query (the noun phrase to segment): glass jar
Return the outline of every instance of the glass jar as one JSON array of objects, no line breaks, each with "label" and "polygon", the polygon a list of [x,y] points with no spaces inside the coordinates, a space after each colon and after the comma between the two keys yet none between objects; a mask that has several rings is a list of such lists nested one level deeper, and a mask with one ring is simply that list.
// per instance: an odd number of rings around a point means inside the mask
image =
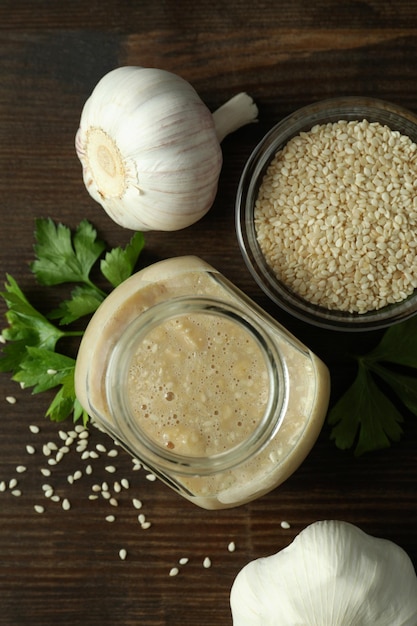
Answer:
[{"label": "glass jar", "polygon": [[187,256],[161,261],[138,272],[118,287],[106,298],[89,323],[80,346],[75,375],[77,397],[96,423],[161,479],[187,499],[206,509],[217,509],[238,506],[256,498],[275,488],[295,471],[315,443],[324,421],[329,399],[329,373],[322,361],[215,269],[197,257]]}]

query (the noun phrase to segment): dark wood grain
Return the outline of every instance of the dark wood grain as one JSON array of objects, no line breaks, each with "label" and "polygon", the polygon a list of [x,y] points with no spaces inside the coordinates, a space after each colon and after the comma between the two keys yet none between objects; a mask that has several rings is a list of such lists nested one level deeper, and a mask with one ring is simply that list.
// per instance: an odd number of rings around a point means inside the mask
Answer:
[{"label": "dark wood grain", "polygon": [[[417,2],[302,0],[251,3],[233,0],[152,2],[79,0],[62,3],[51,0],[2,0],[0,7],[0,189],[2,224],[0,230],[0,272],[14,275],[35,305],[46,311],[55,304],[48,290],[36,287],[28,265],[32,259],[34,219],[45,215],[73,227],[86,216],[111,245],[124,245],[132,234],[114,225],[86,193],[73,146],[82,105],[101,75],[120,64],[155,66],[176,72],[191,82],[212,110],[241,89],[250,92],[260,108],[260,122],[227,137],[223,144],[224,164],[214,207],[202,221],[179,233],[148,233],[141,264],[180,254],[198,254],[214,265],[312,347],[331,366],[334,399],[346,385],[351,373],[344,355],[348,347],[374,344],[378,335],[355,337],[315,330],[289,318],[267,302],[244,265],[234,231],[234,197],[246,158],[267,129],[289,112],[305,104],[330,96],[359,94],[385,98],[417,112]],[[56,425],[43,418],[49,399],[22,390],[5,375],[0,375],[0,482],[17,478],[23,495],[14,497],[8,489],[0,494],[0,624],[7,626],[76,626],[167,626],[230,624],[229,591],[235,575],[249,560],[275,552],[287,545],[304,526],[319,519],[342,519],[353,522],[369,533],[392,539],[405,548],[417,565],[417,424],[410,418],[404,422],[404,438],[390,449],[358,458],[334,448],[326,425],[314,449],[300,469],[278,490],[242,508],[210,513],[189,504],[160,483],[149,483],[143,471],[133,472],[130,456],[121,451],[115,461],[116,475],[107,473],[105,455],[91,462],[94,471],[70,485],[67,477],[87,465],[73,448],[47,479],[39,471],[48,465],[41,447],[50,440],[60,443],[58,430],[71,430],[71,424]],[[102,498],[89,500],[93,483],[110,483],[123,478],[130,479],[130,489],[121,492],[117,509]],[[53,484],[56,493],[72,502],[69,511],[43,497],[43,483]],[[143,500],[143,512],[153,525],[142,531],[131,502],[133,497]],[[113,447],[108,437],[92,429],[89,448],[101,443]],[[169,577],[169,571],[183,555],[190,559],[177,577]],[[117,554],[122,546],[129,552],[124,563]],[[45,514],[36,514],[34,504],[45,504]],[[210,570],[201,566],[206,555],[213,561]],[[37,424],[42,431],[34,436],[28,425]],[[4,401],[10,394],[18,399],[13,406]],[[114,524],[104,521],[109,513],[117,515]],[[231,554],[226,547],[233,539],[237,550]],[[26,444],[35,445],[36,454],[27,454]],[[19,464],[28,466],[24,474],[15,473]],[[287,531],[280,527],[282,519],[292,524]]]}]

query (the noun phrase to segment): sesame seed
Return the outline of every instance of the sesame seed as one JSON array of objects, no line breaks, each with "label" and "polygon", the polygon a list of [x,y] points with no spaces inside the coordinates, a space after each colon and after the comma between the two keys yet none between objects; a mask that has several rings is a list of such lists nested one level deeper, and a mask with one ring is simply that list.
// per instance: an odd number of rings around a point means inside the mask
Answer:
[{"label": "sesame seed", "polygon": [[62,506],[63,510],[68,511],[71,507],[71,505],[68,499],[66,498],[64,498],[62,502]]},{"label": "sesame seed", "polygon": [[288,529],[292,526],[286,521],[282,521],[280,525],[282,526],[280,527],[284,529]]},{"label": "sesame seed", "polygon": [[93,471],[93,469],[91,465],[89,463],[85,468],[85,472],[87,475],[91,475]]},{"label": "sesame seed", "polygon": [[20,474],[21,473],[23,473],[27,471],[27,467],[23,465],[20,465],[16,467],[16,472]]},{"label": "sesame seed", "polygon": [[108,451],[107,456],[113,458],[118,456],[118,451],[115,449],[110,449],[112,450]]},{"label": "sesame seed", "polygon": [[47,468],[41,468],[40,472],[41,472],[44,477],[49,477],[51,474],[51,470]]},{"label": "sesame seed", "polygon": [[156,476],[154,474],[150,473],[146,475],[146,479],[150,481],[151,481],[151,482],[156,480]]},{"label": "sesame seed", "polygon": [[40,432],[40,428],[36,425],[30,425],[29,428],[30,432],[34,434],[38,434]]},{"label": "sesame seed", "polygon": [[211,559],[209,557],[205,557],[203,561],[203,567],[207,569],[211,567]]},{"label": "sesame seed", "polygon": [[120,559],[124,561],[125,560],[127,556],[127,552],[126,549],[120,549],[119,551],[119,555]]},{"label": "sesame seed", "polygon": [[109,501],[110,505],[115,506],[113,507],[117,507],[119,504],[116,498],[110,498]]},{"label": "sesame seed", "polygon": [[177,576],[179,573],[179,569],[176,567],[172,567],[169,572],[169,576],[172,577]]},{"label": "sesame seed", "polygon": [[107,448],[102,444],[97,444],[96,446],[96,450],[99,452],[105,453],[107,450]]},{"label": "sesame seed", "polygon": [[9,404],[16,404],[17,401],[15,397],[13,396],[8,396],[7,395],[6,400]]},{"label": "sesame seed", "polygon": [[145,523],[146,519],[145,515],[143,513],[138,515],[138,520],[140,524],[141,524]]},{"label": "sesame seed", "polygon": [[21,490],[19,489],[15,489],[11,491],[11,494],[16,497],[20,497],[22,494]]},{"label": "sesame seed", "polygon": [[114,466],[110,465],[105,467],[105,471],[107,471],[109,473],[114,473],[116,472],[116,468]]},{"label": "sesame seed", "polygon": [[3,479],[1,482],[0,480],[0,492],[2,492],[6,491],[7,488],[6,483]]},{"label": "sesame seed", "polygon": [[132,501],[134,508],[138,510],[142,508],[142,503],[139,499],[135,498]]},{"label": "sesame seed", "polygon": [[128,480],[129,479],[123,478],[121,480],[121,486],[126,490],[130,488],[130,484]]},{"label": "sesame seed", "polygon": [[18,481],[14,478],[10,479],[10,480],[8,485],[9,489],[13,489],[18,486]]},{"label": "sesame seed", "polygon": [[189,562],[189,558],[185,557],[183,557],[179,559],[179,564],[181,565],[185,565]]},{"label": "sesame seed", "polygon": [[52,376],[57,374],[57,370],[50,368],[51,369],[47,369],[47,374]]},{"label": "sesame seed", "polygon": [[106,521],[112,523],[110,522],[114,522],[116,519],[114,515],[107,515],[105,518]]},{"label": "sesame seed", "polygon": [[34,505],[34,511],[40,514],[44,513],[45,510],[43,506],[41,505]]},{"label": "sesame seed", "polygon": [[73,474],[74,480],[79,480],[82,476],[83,475],[82,471],[78,470]]},{"label": "sesame seed", "polygon": [[231,541],[228,545],[227,549],[228,549],[229,552],[234,552],[236,548],[235,543],[236,542]]},{"label": "sesame seed", "polygon": [[145,530],[149,529],[151,527],[151,523],[148,521],[146,521],[142,523],[141,526],[142,529]]},{"label": "sesame seed", "polygon": [[32,455],[36,453],[36,451],[35,447],[29,444],[27,446],[26,444],[26,449],[27,453]]}]

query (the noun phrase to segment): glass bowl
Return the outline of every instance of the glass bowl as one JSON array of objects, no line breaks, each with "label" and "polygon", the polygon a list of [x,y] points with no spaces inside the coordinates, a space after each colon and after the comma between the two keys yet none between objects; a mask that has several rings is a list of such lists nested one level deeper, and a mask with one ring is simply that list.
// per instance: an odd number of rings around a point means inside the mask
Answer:
[{"label": "glass bowl", "polygon": [[[264,137],[251,154],[243,170],[238,188],[236,202],[236,230],[240,248],[246,264],[258,284],[274,303],[300,320],[325,328],[344,331],[360,331],[380,329],[409,318],[417,312],[417,289],[398,303],[390,304],[363,313],[342,311],[311,303],[279,280],[268,264],[258,242],[254,217],[255,205],[261,183],[268,167],[277,152],[293,137],[304,131],[310,131],[313,126],[330,122],[366,120],[388,126],[393,131],[398,131],[417,143],[417,116],[405,109],[385,101],[363,97],[342,97],[325,100],[303,107],[276,124]],[[413,266],[410,270],[416,276],[417,267]]]}]

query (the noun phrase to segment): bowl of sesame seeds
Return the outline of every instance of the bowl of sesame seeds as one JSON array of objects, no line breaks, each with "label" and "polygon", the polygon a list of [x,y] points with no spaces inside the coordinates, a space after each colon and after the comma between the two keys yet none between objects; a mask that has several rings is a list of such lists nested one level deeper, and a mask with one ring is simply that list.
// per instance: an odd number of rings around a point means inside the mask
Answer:
[{"label": "bowl of sesame seeds", "polygon": [[324,328],[344,330],[375,330],[407,319],[417,312],[417,115],[392,103],[365,97],[343,97],[324,100],[301,108],[278,123],[269,131],[252,152],[241,175],[236,202],[236,228],[239,245],[248,268],[261,288],[276,304],[299,319]]}]

